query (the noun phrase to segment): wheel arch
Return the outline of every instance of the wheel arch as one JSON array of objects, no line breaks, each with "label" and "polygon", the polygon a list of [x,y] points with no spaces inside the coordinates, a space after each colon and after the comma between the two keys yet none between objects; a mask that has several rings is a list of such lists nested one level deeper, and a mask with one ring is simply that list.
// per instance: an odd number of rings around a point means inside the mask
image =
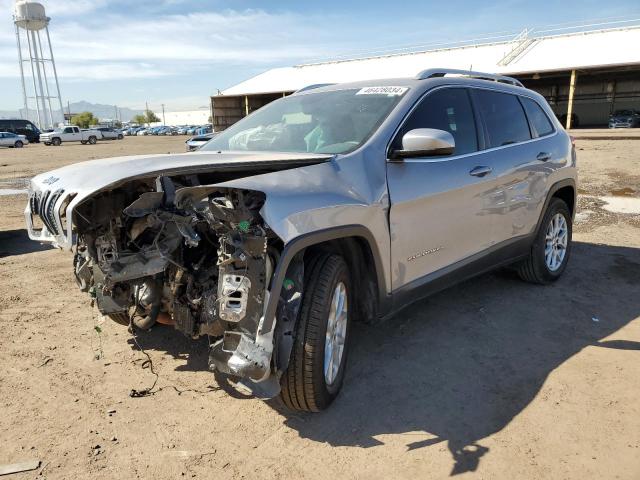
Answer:
[{"label": "wheel arch", "polygon": [[360,320],[375,319],[378,315],[380,296],[380,280],[378,276],[379,269],[369,241],[363,236],[354,235],[335,238],[308,246],[304,250],[304,261],[307,266],[311,256],[324,252],[338,253],[346,262],[351,280],[352,296],[355,300],[356,312],[355,319]]},{"label": "wheel arch", "polygon": [[[373,234],[365,227],[361,225],[346,225],[312,232],[299,236],[286,244],[273,274],[270,298],[265,314],[265,319],[261,334],[270,331],[274,324],[278,301],[289,266],[294,257],[300,253],[306,256],[315,252],[326,250],[335,251],[343,255],[348,265],[353,279],[356,272],[369,274],[374,286],[375,314],[384,313],[388,308],[389,304],[386,293],[386,285],[383,273],[383,261],[377,247]],[[365,312],[371,315],[372,312],[365,307]],[[366,283],[354,281],[354,283]]]},{"label": "wheel arch", "polygon": [[568,179],[561,180],[557,182],[550,187],[546,197],[545,202],[540,214],[535,232],[536,236],[542,226],[542,222],[546,211],[547,211],[549,204],[553,198],[560,198],[568,204],[572,219],[574,218],[577,204],[577,196],[576,183],[573,178],[566,178]]}]

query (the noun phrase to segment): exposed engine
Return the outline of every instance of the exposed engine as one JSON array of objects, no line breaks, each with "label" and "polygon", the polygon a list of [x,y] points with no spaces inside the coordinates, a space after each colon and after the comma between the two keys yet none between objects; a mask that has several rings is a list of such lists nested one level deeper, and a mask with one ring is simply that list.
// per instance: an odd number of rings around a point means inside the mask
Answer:
[{"label": "exposed engine", "polygon": [[176,194],[195,186],[193,178],[160,176],[156,179],[139,180],[90,198],[77,208],[75,221],[78,239],[74,265],[79,288],[90,293],[101,313],[119,322],[147,329],[157,322],[174,325],[176,329],[191,337],[206,335],[212,337],[210,366],[222,372],[259,380],[270,370],[271,348],[262,346],[257,334],[269,292],[269,285],[282,244],[263,221],[259,212],[266,199],[261,192],[216,188],[197,201],[177,202]]}]

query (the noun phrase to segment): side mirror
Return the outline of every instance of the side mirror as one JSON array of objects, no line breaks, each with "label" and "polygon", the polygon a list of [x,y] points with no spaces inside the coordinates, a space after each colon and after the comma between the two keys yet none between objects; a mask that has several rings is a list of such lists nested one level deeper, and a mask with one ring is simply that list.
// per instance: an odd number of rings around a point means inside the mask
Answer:
[{"label": "side mirror", "polygon": [[391,159],[400,159],[416,157],[436,156],[443,155],[451,155],[455,149],[455,141],[451,133],[443,130],[427,128],[420,128],[411,130],[403,135],[402,142],[402,150],[392,151]]}]

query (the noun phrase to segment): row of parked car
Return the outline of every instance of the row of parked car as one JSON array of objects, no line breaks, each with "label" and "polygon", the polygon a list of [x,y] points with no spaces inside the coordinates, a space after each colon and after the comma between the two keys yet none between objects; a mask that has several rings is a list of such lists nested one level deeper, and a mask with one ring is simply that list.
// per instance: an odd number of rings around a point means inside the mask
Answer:
[{"label": "row of parked car", "polygon": [[127,136],[165,135],[204,135],[213,131],[211,123],[207,125],[171,126],[143,127],[138,126],[122,129],[122,133]]}]

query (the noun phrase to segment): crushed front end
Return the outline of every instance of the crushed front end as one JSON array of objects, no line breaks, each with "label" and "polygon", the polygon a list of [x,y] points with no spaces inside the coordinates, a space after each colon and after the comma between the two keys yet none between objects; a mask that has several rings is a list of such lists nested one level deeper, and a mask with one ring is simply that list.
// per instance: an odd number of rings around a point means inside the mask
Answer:
[{"label": "crushed front end", "polygon": [[[254,382],[262,382],[267,379],[278,380],[272,374],[278,371],[274,353],[275,323],[271,319],[265,327],[265,314],[270,295],[272,277],[283,248],[282,242],[259,215],[266,198],[262,192],[225,188],[210,188],[203,198],[181,195],[200,184],[188,176],[160,176],[152,179],[139,179],[89,197],[73,208],[74,271],[79,288],[88,293],[101,313],[132,328],[147,329],[157,323],[173,325],[175,329],[192,338],[207,336],[210,340],[210,369]],[[286,289],[278,289],[277,309],[292,318],[297,314],[302,278],[301,263],[292,262],[293,278]],[[290,331],[278,334],[292,335]]]}]

